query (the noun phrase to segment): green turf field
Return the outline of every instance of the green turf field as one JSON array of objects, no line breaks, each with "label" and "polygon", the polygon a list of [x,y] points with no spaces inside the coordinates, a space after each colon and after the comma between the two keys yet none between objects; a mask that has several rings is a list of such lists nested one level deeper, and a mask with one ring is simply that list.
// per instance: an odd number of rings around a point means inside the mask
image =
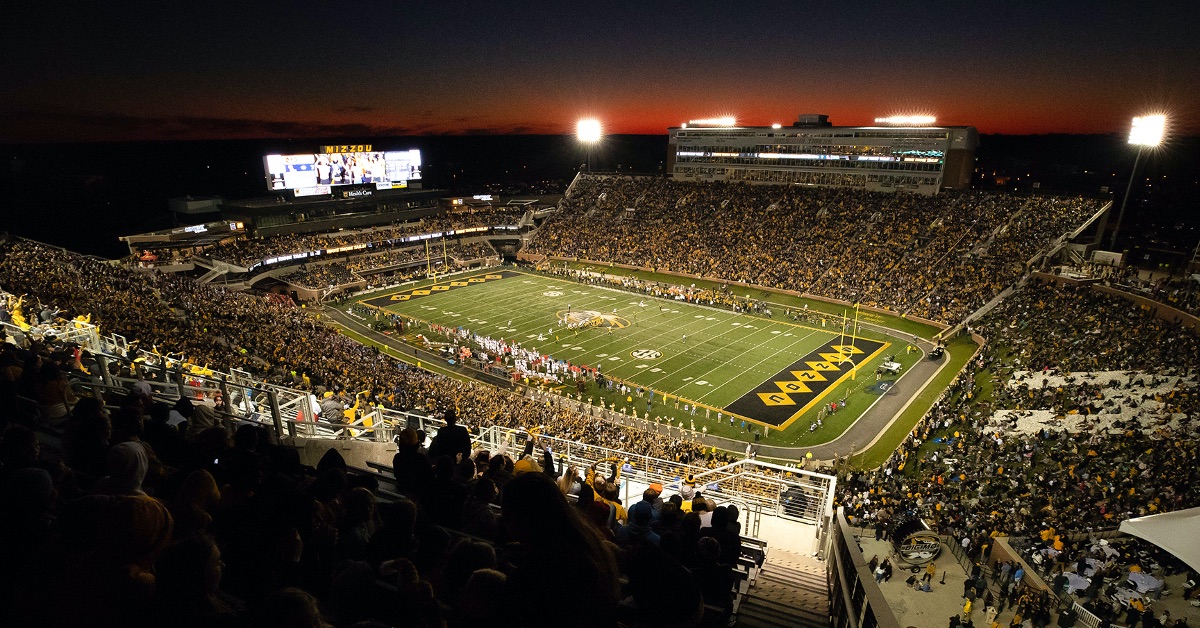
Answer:
[{"label": "green turf field", "polygon": [[[505,269],[443,280],[439,283],[364,298],[359,302],[426,323],[463,328],[488,337],[520,342],[523,347],[578,365],[599,366],[607,378],[648,389],[639,399],[636,393],[624,396],[591,387],[583,392],[583,400],[601,401],[644,419],[648,406],[652,419],[668,420],[711,433],[746,440],[751,429],[761,433],[770,425],[766,442],[783,445],[809,445],[834,439],[877,397],[848,394],[877,384],[875,369],[890,354],[907,369],[921,354],[906,355],[904,341],[869,332],[843,336],[837,324],[826,328],[789,322],[780,311],[771,318],[755,316]],[[808,430],[822,405],[849,396],[849,407],[825,419],[821,429]],[[423,333],[432,340],[440,339],[420,323],[408,334]],[[566,385],[559,392],[575,393]]]},{"label": "green turf field", "polygon": [[[567,262],[555,261],[555,266],[577,270],[600,272],[610,275],[635,277],[649,281],[677,284],[686,283],[701,288],[715,288],[728,283],[723,281],[699,279],[683,275],[626,268],[615,266],[582,262]],[[810,311],[840,317],[845,310],[845,306],[823,300],[800,297],[775,290],[757,287],[751,288],[740,286],[735,289],[780,307],[805,308]],[[938,327],[901,316],[863,310],[860,316],[861,320],[895,330],[903,334],[915,335],[929,339],[942,330]]]}]

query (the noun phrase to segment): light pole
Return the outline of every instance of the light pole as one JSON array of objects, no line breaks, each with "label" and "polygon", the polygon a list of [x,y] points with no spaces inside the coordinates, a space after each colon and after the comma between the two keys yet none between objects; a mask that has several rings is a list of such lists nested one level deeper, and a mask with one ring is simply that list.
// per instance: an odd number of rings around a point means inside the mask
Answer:
[{"label": "light pole", "polygon": [[577,122],[576,133],[578,141],[584,145],[587,159],[587,171],[591,173],[591,159],[593,148],[600,140],[602,136],[602,127],[600,121],[596,119],[582,119]]},{"label": "light pole", "polygon": [[1149,115],[1133,118],[1128,140],[1128,144],[1137,146],[1137,152],[1129,180],[1111,237],[1109,248],[1114,251],[1118,234],[1139,163],[1143,153],[1148,148],[1154,148],[1161,144],[1163,138],[1166,122],[1165,115]]}]

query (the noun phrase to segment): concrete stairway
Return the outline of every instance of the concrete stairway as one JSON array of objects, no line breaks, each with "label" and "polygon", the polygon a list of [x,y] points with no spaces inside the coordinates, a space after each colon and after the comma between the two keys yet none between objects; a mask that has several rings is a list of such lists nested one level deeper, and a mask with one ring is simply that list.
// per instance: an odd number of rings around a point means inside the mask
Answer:
[{"label": "concrete stairway", "polygon": [[751,628],[824,628],[829,625],[828,612],[829,604],[826,580],[825,564],[809,557],[773,549],[768,554],[762,569],[742,601],[737,615],[736,626]]}]

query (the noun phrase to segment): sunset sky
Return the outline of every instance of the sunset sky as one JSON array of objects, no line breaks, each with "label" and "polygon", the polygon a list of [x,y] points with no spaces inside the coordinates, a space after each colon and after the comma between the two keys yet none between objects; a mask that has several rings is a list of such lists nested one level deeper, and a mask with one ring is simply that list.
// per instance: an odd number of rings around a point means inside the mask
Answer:
[{"label": "sunset sky", "polygon": [[232,3],[26,3],[7,9],[0,32],[4,71],[0,83],[0,142],[287,137],[355,137],[438,134],[571,133],[579,116],[599,117],[608,133],[660,134],[690,118],[734,115],[745,124],[791,123],[799,113],[828,113],[836,125],[866,124],[880,114],[929,111],[943,123],[977,126],[982,133],[1123,133],[1131,116],[1166,108],[1178,133],[1198,133],[1200,110],[1200,2],[926,2],[922,3],[714,2],[330,2],[270,0]]}]

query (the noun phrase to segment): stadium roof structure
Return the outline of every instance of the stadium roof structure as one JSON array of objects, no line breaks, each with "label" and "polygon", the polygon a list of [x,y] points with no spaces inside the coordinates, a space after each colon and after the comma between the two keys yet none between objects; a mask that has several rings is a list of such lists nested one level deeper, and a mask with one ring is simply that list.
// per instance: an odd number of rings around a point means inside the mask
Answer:
[{"label": "stadium roof structure", "polygon": [[1130,519],[1122,522],[1119,527],[1119,531],[1141,538],[1154,544],[1176,556],[1194,570],[1200,571],[1200,507]]}]

